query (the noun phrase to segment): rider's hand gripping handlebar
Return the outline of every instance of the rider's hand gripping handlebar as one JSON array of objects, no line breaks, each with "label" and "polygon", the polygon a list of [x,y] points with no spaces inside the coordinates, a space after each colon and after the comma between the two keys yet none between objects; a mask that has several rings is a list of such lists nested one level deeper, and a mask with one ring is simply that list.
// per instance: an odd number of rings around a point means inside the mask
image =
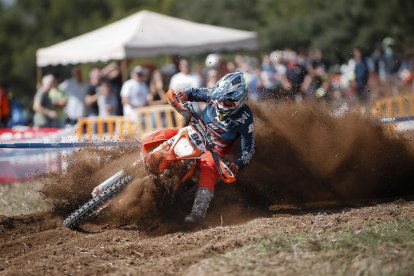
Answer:
[{"label": "rider's hand gripping handlebar", "polygon": [[188,101],[183,103],[181,101],[174,91],[173,89],[169,89],[166,94],[167,102],[173,108],[184,117],[185,121],[185,125],[188,125],[191,120],[192,114],[191,115],[191,110],[192,106],[191,105]]}]

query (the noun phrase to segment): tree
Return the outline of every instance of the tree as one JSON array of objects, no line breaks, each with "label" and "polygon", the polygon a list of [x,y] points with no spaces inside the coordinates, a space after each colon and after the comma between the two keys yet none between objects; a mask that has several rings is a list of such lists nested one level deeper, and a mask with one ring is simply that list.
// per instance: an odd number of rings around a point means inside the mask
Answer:
[{"label": "tree", "polygon": [[0,81],[9,85],[19,99],[23,99],[29,106],[35,91],[36,76],[35,55],[36,50],[87,32],[134,13],[142,9],[146,9],[202,23],[258,31],[261,46],[260,51],[270,51],[288,47],[296,50],[309,47],[322,49],[333,61],[349,59],[352,47],[358,46],[368,51],[385,37],[392,36],[403,52],[412,49],[414,42],[413,24],[414,2],[403,0],[338,0],[334,1],[322,0],[232,0],[222,1],[200,0],[196,1],[190,0],[70,0],[0,0],[0,47],[2,54],[0,61]]}]

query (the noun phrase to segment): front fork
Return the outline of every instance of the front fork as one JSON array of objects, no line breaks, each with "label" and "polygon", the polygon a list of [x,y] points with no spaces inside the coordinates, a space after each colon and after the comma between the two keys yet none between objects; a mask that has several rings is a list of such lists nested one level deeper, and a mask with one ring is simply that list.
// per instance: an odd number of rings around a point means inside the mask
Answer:
[{"label": "front fork", "polygon": [[[125,171],[124,170],[120,170],[122,171],[119,171],[95,187],[91,193],[92,197],[95,197],[102,192],[107,189],[112,185],[115,183],[125,175]],[[137,161],[132,164],[132,167],[136,167],[139,163],[141,161]]]}]

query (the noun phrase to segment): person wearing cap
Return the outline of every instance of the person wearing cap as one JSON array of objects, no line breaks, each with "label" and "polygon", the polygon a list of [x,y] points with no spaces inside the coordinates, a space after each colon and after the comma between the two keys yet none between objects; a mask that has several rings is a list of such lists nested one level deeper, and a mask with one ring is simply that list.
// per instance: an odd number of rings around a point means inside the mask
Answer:
[{"label": "person wearing cap", "polygon": [[141,66],[135,66],[131,73],[131,78],[124,83],[121,90],[121,95],[123,107],[124,116],[130,117],[134,122],[138,121],[137,115],[134,109],[148,105],[148,99],[150,95],[148,86],[145,81],[147,73],[147,69]]}]

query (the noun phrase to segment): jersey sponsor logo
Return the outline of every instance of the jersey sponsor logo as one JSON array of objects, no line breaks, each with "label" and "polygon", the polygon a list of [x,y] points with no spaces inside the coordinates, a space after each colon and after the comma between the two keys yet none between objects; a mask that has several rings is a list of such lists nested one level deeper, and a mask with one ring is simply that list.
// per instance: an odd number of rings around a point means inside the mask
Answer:
[{"label": "jersey sponsor logo", "polygon": [[238,76],[232,80],[231,83],[233,85],[235,85],[241,83],[241,76]]},{"label": "jersey sponsor logo", "polygon": [[242,154],[240,160],[241,160],[243,165],[247,165],[250,161],[252,157],[255,152],[255,148],[254,133],[253,134],[252,133],[253,137],[252,143],[250,149],[246,149],[242,151]]},{"label": "jersey sponsor logo", "polygon": [[251,117],[251,115],[245,111],[244,111],[242,115],[239,118],[235,120],[236,122],[241,124],[245,124],[246,120],[248,120],[249,117]]},{"label": "jersey sponsor logo", "polygon": [[216,123],[223,126],[225,128],[226,128],[231,120],[228,118],[222,121],[220,120],[219,119],[217,115],[215,118],[216,119]]},{"label": "jersey sponsor logo", "polygon": [[216,126],[216,125],[210,122],[209,124],[208,122],[209,127],[214,130],[220,129]]},{"label": "jersey sponsor logo", "polygon": [[249,125],[248,129],[248,133],[250,133],[254,131],[254,127],[253,123]]},{"label": "jersey sponsor logo", "polygon": [[208,128],[210,129],[217,134],[221,134],[224,133],[225,130],[224,130],[220,128],[212,122],[211,122],[207,124]]}]

